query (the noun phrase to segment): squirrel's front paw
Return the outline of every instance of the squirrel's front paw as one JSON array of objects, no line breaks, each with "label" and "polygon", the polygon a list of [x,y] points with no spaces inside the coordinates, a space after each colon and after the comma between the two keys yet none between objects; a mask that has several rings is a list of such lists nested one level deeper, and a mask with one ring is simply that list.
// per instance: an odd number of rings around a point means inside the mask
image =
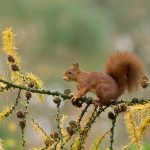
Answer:
[{"label": "squirrel's front paw", "polygon": [[75,102],[79,100],[77,99],[81,98],[76,95],[73,95],[71,99],[74,103]]},{"label": "squirrel's front paw", "polygon": [[81,98],[75,95],[73,95],[71,99],[73,105],[80,108],[81,106],[82,108],[82,103],[78,100]]}]

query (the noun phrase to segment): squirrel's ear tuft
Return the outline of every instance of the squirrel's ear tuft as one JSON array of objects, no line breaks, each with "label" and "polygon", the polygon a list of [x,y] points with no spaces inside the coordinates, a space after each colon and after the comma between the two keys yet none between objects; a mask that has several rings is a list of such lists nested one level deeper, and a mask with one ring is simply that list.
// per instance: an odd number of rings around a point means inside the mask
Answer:
[{"label": "squirrel's ear tuft", "polygon": [[73,65],[77,68],[79,68],[79,64],[77,63],[76,63]]},{"label": "squirrel's ear tuft", "polygon": [[79,68],[79,64],[77,63],[71,65],[74,66],[72,67]]}]

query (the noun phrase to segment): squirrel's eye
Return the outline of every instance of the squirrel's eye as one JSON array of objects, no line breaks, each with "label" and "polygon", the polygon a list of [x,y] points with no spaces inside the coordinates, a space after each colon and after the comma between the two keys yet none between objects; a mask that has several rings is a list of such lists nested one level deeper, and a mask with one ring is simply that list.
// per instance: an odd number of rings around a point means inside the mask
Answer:
[{"label": "squirrel's eye", "polygon": [[68,72],[69,75],[73,74],[71,73],[73,72]]}]

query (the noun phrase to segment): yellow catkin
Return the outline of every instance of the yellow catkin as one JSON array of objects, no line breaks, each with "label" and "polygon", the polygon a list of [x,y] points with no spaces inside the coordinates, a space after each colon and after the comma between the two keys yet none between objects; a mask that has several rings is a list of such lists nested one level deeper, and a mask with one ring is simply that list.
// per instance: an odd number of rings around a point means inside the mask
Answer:
[{"label": "yellow catkin", "polygon": [[[7,28],[3,31],[2,35],[3,33],[2,40],[3,46],[3,50],[7,56],[8,58],[8,56],[13,58],[14,61],[13,62],[7,61],[10,67],[11,75],[11,79],[13,82],[14,83],[18,84],[22,84],[23,80],[22,75],[19,70],[20,68],[20,64],[21,60],[16,50],[15,37],[16,35],[12,29],[13,28]],[[14,65],[19,69],[15,71],[12,69],[12,65]]]},{"label": "yellow catkin", "polygon": [[66,120],[68,117],[69,116],[63,115],[62,116],[60,119],[60,127],[61,133],[63,137],[63,140],[62,138],[63,141],[60,141],[57,145],[57,150],[62,150],[62,144],[66,142],[67,142],[67,141],[69,137],[69,135],[67,131],[64,127],[64,124]]},{"label": "yellow catkin", "polygon": [[108,133],[109,135],[110,130],[108,130],[108,131],[101,135],[96,138],[93,142],[91,148],[91,150],[101,150],[100,146],[102,142],[105,138]]},{"label": "yellow catkin", "polygon": [[131,107],[131,111],[134,112],[137,116],[138,121],[141,122],[143,118],[148,117],[146,116],[150,116],[150,101],[149,103],[143,104],[135,105]]},{"label": "yellow catkin", "polygon": [[7,85],[1,82],[0,83],[0,88],[3,88]]},{"label": "yellow catkin", "polygon": [[69,136],[68,132],[67,131],[67,130],[62,128],[61,131],[61,132],[63,136],[63,141],[66,142],[68,140]]},{"label": "yellow catkin", "polygon": [[131,107],[131,111],[136,114],[137,117],[136,117],[138,121],[139,126],[138,127],[138,139],[141,140],[143,136],[144,136],[146,132],[148,127],[149,127],[150,123],[150,116],[149,118],[150,114],[150,102],[143,104],[138,104]]},{"label": "yellow catkin", "polygon": [[62,150],[62,142],[61,141],[57,144],[57,148],[55,149],[59,150]]},{"label": "yellow catkin", "polygon": [[138,138],[138,131],[136,125],[135,127],[135,123],[133,119],[132,115],[130,111],[127,111],[124,118],[126,127],[127,128],[127,132],[129,133],[131,141],[133,141],[133,144],[136,144],[139,150],[141,150],[142,146],[140,140]]},{"label": "yellow catkin", "polygon": [[122,147],[122,150],[128,150],[131,145],[133,145],[134,141],[133,139],[130,143]]},{"label": "yellow catkin", "polygon": [[14,83],[20,85],[18,84],[23,84],[23,75],[19,73],[21,72],[16,71],[12,71],[11,74],[11,79]]},{"label": "yellow catkin", "polygon": [[0,123],[2,123],[4,119],[4,115],[3,117],[0,113]]},{"label": "yellow catkin", "polygon": [[38,77],[32,73],[30,71],[29,73],[25,73],[27,74],[25,75],[28,81],[30,82],[31,81],[32,83],[33,81],[36,87],[36,88],[40,89],[38,88],[43,88],[43,82],[38,78],[40,77]]},{"label": "yellow catkin", "polygon": [[6,54],[12,56],[14,58],[15,62],[15,64],[19,65],[21,60],[20,59],[20,58],[17,53],[16,51],[17,47],[16,49],[15,38],[16,34],[13,32],[12,28],[7,28],[3,31],[2,35],[4,36],[2,36],[3,50]]},{"label": "yellow catkin", "polygon": [[141,123],[139,127],[139,136],[138,134],[140,140],[144,135],[145,134],[147,129],[150,125],[150,117],[145,117],[147,118],[142,119]]},{"label": "yellow catkin", "polygon": [[47,135],[38,123],[34,120],[32,122],[32,127],[35,132],[40,136],[43,141],[44,141],[49,137]]},{"label": "yellow catkin", "polygon": [[[46,146],[42,146],[40,147],[35,147],[31,149],[28,150],[41,150]],[[49,149],[44,149],[47,150]]]},{"label": "yellow catkin", "polygon": [[69,136],[68,132],[67,131],[64,127],[64,124],[68,117],[69,116],[63,115],[62,116],[60,119],[60,124],[61,132],[63,137],[63,141],[66,142],[68,140]]},{"label": "yellow catkin", "polygon": [[6,117],[6,114],[9,114],[11,112],[12,108],[13,107],[4,107],[2,111],[1,113],[0,111],[0,122],[1,124]]},{"label": "yellow catkin", "polygon": [[127,130],[131,137],[131,139],[135,139],[133,138],[137,139],[137,131],[135,130],[137,130],[135,125],[133,119],[132,115],[130,111],[129,111],[127,112],[126,112],[125,116],[124,120],[125,118],[125,123]]},{"label": "yellow catkin", "polygon": [[30,149],[31,150],[41,150],[42,148],[43,147],[39,147]]},{"label": "yellow catkin", "polygon": [[[39,89],[43,88],[43,82],[38,78],[40,77],[38,77],[32,73],[30,72],[31,73],[27,73],[26,72],[25,77],[28,81],[29,82],[34,82],[35,86],[35,88]],[[44,95],[42,94],[36,94],[40,100],[41,101],[43,101],[44,97]]]},{"label": "yellow catkin", "polygon": [[[1,72],[0,77],[1,79],[6,80],[7,80],[8,75],[7,72]],[[6,87],[6,84],[5,84],[1,82],[0,83],[0,88],[2,88]]]},{"label": "yellow catkin", "polygon": [[0,138],[0,150],[4,150],[3,146],[3,142]]},{"label": "yellow catkin", "polygon": [[149,109],[150,107],[150,102],[145,104],[139,104],[135,105],[130,109],[133,111],[141,111],[147,109]]},{"label": "yellow catkin", "polygon": [[77,136],[74,140],[74,144],[72,145],[72,149],[75,150],[79,150],[80,140],[79,136],[78,138]]}]

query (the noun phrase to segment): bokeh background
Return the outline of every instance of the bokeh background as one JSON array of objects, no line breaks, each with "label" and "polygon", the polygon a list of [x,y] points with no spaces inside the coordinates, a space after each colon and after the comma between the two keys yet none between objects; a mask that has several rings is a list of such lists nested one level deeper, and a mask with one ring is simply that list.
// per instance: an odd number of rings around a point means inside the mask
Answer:
[{"label": "bokeh background", "polygon": [[[67,88],[70,88],[73,92],[75,89],[75,84],[66,82],[62,80],[63,72],[71,63],[78,62],[83,69],[89,71],[102,71],[104,68],[105,62],[109,55],[117,50],[124,50],[131,51],[139,55],[147,67],[149,73],[150,59],[149,60],[150,53],[150,0],[137,0],[135,1],[127,0],[122,1],[118,0],[48,0],[0,0],[0,33],[7,27],[12,27],[17,34],[16,39],[18,50],[17,50],[22,59],[22,68],[24,72],[32,72],[42,79],[45,87],[49,89],[62,91]],[[55,119],[56,112],[55,105],[51,102],[52,98],[50,97],[45,97],[45,101],[41,104],[35,96],[32,100],[30,108],[30,115],[38,121],[47,133],[53,132],[56,128]],[[4,139],[7,150],[20,150],[20,140],[21,132],[18,126],[18,121],[14,114],[13,117],[9,117],[0,127],[0,138]],[[110,127],[111,122],[105,114],[95,124],[92,129],[87,140],[86,149],[88,150],[91,143],[97,136]],[[120,150],[122,145],[126,144],[129,142],[123,121],[123,115],[120,115],[115,132],[115,150]],[[62,113],[69,116],[68,120],[76,120],[81,109],[74,108],[69,101],[63,103],[61,107]],[[30,148],[41,144],[40,138],[36,134],[32,132],[31,124],[29,124],[26,129],[27,147]],[[9,104],[15,100],[13,97],[14,93],[6,93],[0,97],[0,109]],[[3,72],[8,70],[2,50],[1,49],[0,56],[0,63],[1,71]],[[132,95],[125,94],[124,97],[134,97],[149,96],[149,90],[144,91],[136,93]],[[145,145],[149,145],[150,133],[149,131],[144,139]],[[103,146],[109,146],[107,139]],[[91,113],[92,109],[88,111],[87,117]],[[20,105],[17,109],[21,109]],[[2,44],[0,47],[2,49]]]}]

